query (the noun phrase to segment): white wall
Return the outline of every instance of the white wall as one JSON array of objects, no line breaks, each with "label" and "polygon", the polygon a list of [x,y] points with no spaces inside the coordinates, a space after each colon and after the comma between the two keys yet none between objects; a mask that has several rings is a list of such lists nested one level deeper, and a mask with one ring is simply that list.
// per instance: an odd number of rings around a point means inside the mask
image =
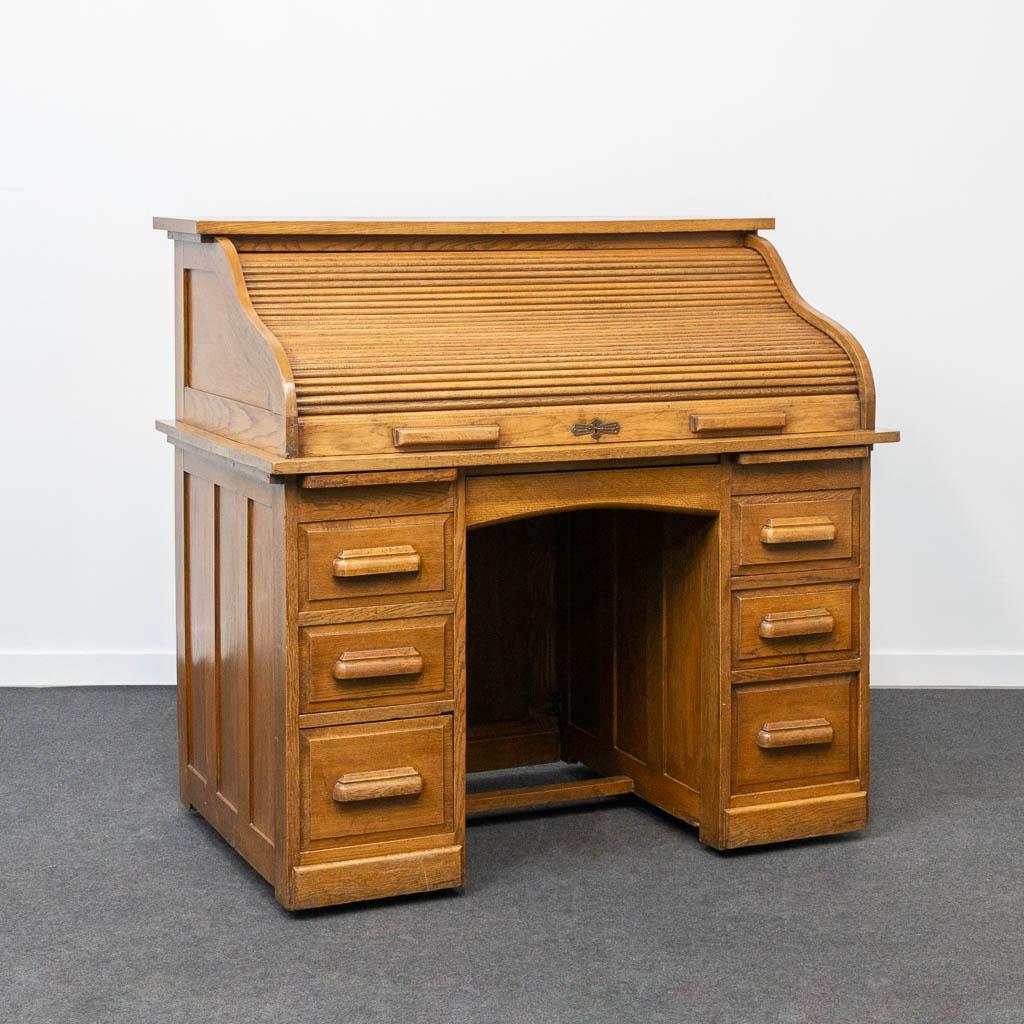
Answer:
[{"label": "white wall", "polygon": [[653,217],[776,215],[780,227],[772,235],[804,296],[854,331],[874,361],[881,427],[902,427],[905,442],[876,452],[873,589],[876,682],[1024,683],[1024,562],[1022,461],[1022,94],[1020,6],[1006,3],[530,3],[179,3],[18,4],[5,14],[0,175],[2,215],[3,471],[0,682],[172,681],[172,453],[151,423],[172,413],[172,245],[149,227],[150,216]]}]

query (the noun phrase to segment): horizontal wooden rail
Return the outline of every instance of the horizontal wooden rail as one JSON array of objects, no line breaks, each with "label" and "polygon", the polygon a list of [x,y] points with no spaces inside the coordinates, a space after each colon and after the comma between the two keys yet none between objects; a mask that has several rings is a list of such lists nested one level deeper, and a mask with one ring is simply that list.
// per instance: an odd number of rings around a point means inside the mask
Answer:
[{"label": "horizontal wooden rail", "polygon": [[[639,442],[606,441],[587,446],[585,459],[592,461],[714,455],[755,451],[801,450],[895,443],[901,439],[898,431],[856,429],[802,434],[783,434],[760,437],[707,437]],[[407,468],[411,460],[406,452],[284,457],[252,445],[229,442],[221,436],[180,420],[158,420],[156,426],[174,445],[186,445],[201,451],[225,456],[235,463],[267,474],[284,475],[396,470]],[[562,445],[530,445],[503,447],[500,451],[467,449],[459,452],[418,452],[415,461],[417,468],[450,468],[454,466],[488,466],[519,465],[575,461],[581,458],[580,442],[576,441]]]},{"label": "horizontal wooden rail", "polygon": [[627,776],[609,776],[595,779],[568,781],[544,785],[467,793],[466,802],[467,813],[478,813],[546,806],[577,801],[609,797],[634,792],[634,781]]},{"label": "horizontal wooden rail", "polygon": [[868,458],[869,449],[866,445],[846,448],[830,448],[769,452],[739,453],[734,460],[741,465],[749,465],[782,464],[796,462],[846,460]]},{"label": "horizontal wooden rail", "polygon": [[311,474],[303,477],[301,486],[305,489],[316,490],[400,484],[416,484],[454,481],[458,475],[456,469],[430,469],[426,470],[371,471],[329,474]]}]

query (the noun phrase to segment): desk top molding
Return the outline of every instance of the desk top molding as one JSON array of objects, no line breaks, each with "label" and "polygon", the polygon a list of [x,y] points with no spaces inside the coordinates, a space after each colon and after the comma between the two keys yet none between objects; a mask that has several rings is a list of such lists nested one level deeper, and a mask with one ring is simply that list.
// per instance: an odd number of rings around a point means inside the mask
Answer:
[{"label": "desk top molding", "polygon": [[171,233],[207,236],[273,235],[322,236],[361,235],[540,235],[726,232],[752,232],[775,229],[775,218],[724,218],[607,220],[599,219],[566,220],[541,218],[526,220],[507,219],[469,220],[402,219],[396,220],[365,218],[309,220],[244,220],[153,217],[153,228]]},{"label": "desk top molding", "polygon": [[612,445],[596,443],[582,451],[576,446],[508,449],[494,452],[474,451],[424,452],[412,458],[402,455],[279,457],[263,449],[234,442],[181,421],[157,420],[155,426],[172,444],[191,448],[227,459],[239,466],[265,475],[291,476],[315,473],[391,472],[414,467],[420,469],[466,467],[582,464],[613,464],[618,461],[673,459],[677,457],[714,457],[719,455],[758,452],[798,452],[811,449],[819,461],[827,448],[834,448],[841,454],[848,449],[900,441],[900,432],[895,430],[856,430],[826,434],[780,437],[752,437],[670,442],[629,443]]}]

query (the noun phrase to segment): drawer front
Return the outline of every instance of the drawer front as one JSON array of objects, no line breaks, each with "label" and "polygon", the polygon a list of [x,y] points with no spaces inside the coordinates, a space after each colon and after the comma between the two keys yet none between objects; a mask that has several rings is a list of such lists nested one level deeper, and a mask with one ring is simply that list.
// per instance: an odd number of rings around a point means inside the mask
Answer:
[{"label": "drawer front", "polygon": [[733,594],[733,657],[735,663],[771,664],[851,657],[858,653],[858,585],[855,581],[828,585],[820,585],[737,592]]},{"label": "drawer front", "polygon": [[[668,405],[646,410],[628,406],[615,408],[616,419],[603,407],[559,414],[496,416],[456,425],[443,422],[400,425],[392,428],[391,439],[394,449],[408,451],[513,446],[517,443],[556,444],[621,437],[625,431],[631,440],[659,440],[668,437],[721,437],[784,433],[788,428],[793,433],[794,411],[782,402],[764,404],[749,402],[736,407],[706,406],[700,410]],[[536,432],[533,436],[522,437],[530,429]]]},{"label": "drawer front", "polygon": [[340,845],[450,833],[454,829],[452,723],[449,715],[386,722],[302,730],[301,737],[302,793],[302,842],[304,848]]},{"label": "drawer front", "polygon": [[733,793],[746,793],[841,781],[856,778],[858,773],[858,691],[856,674],[849,674],[798,680],[752,684],[734,687],[733,699]]},{"label": "drawer front", "polygon": [[301,704],[303,712],[319,712],[355,707],[375,707],[451,698],[452,641],[448,617],[439,616],[350,625],[312,627],[301,630]]},{"label": "drawer front", "polygon": [[302,584],[305,608],[340,607],[377,602],[394,603],[440,599],[451,596],[452,517],[448,515],[425,515],[304,524],[300,526],[300,553],[302,560]]},{"label": "drawer front", "polygon": [[[420,453],[444,451],[484,451],[526,447],[607,445],[681,439],[689,440],[829,432],[857,429],[860,423],[859,401],[855,395],[800,395],[796,396],[718,399],[676,399],[668,401],[589,401],[516,409],[504,408],[447,410],[443,413],[417,411],[346,415],[342,418],[313,416],[300,419],[301,448],[306,456],[352,453]],[[648,394],[659,389],[648,384]]]},{"label": "drawer front", "polygon": [[859,531],[858,490],[788,494],[784,497],[751,496],[734,499],[733,566],[737,573],[749,573],[780,570],[796,571],[814,567],[836,567],[857,564],[859,555]]}]

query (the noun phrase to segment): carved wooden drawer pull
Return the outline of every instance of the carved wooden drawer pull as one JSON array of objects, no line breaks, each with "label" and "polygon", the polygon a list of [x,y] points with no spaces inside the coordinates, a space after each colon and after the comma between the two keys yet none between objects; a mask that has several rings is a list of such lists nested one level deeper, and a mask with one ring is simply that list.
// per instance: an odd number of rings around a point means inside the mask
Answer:
[{"label": "carved wooden drawer pull", "polygon": [[398,448],[425,448],[470,447],[482,445],[496,445],[499,440],[500,429],[498,424],[485,424],[442,427],[428,427],[418,428],[397,427],[392,430],[394,446]]},{"label": "carved wooden drawer pull", "polygon": [[336,661],[333,668],[334,678],[339,681],[359,680],[371,678],[412,675],[423,672],[423,659],[416,647],[408,646],[395,648],[343,652]]},{"label": "carved wooden drawer pull", "polygon": [[340,776],[334,786],[332,795],[334,801],[341,803],[415,795],[422,792],[423,782],[421,775],[414,767],[401,767],[390,769],[347,773]]},{"label": "carved wooden drawer pull", "polygon": [[690,431],[695,434],[761,430],[774,431],[785,429],[787,417],[785,411],[758,411],[754,412],[719,413],[691,414],[689,420]]},{"label": "carved wooden drawer pull", "polygon": [[335,557],[333,565],[333,576],[343,578],[358,577],[372,575],[417,573],[421,566],[421,557],[410,544],[375,548],[347,549]]},{"label": "carved wooden drawer pull", "polygon": [[761,530],[761,543],[766,544],[785,544],[835,541],[837,534],[836,527],[832,520],[825,516],[806,517],[773,518],[766,521]]},{"label": "carved wooden drawer pull", "polygon": [[835,618],[826,608],[788,611],[768,613],[762,618],[758,631],[760,637],[766,639],[777,639],[829,634],[835,629]]},{"label": "carved wooden drawer pull", "polygon": [[766,722],[757,734],[756,741],[758,746],[765,749],[774,749],[801,746],[832,744],[834,736],[834,730],[829,720],[822,718],[777,722]]}]

